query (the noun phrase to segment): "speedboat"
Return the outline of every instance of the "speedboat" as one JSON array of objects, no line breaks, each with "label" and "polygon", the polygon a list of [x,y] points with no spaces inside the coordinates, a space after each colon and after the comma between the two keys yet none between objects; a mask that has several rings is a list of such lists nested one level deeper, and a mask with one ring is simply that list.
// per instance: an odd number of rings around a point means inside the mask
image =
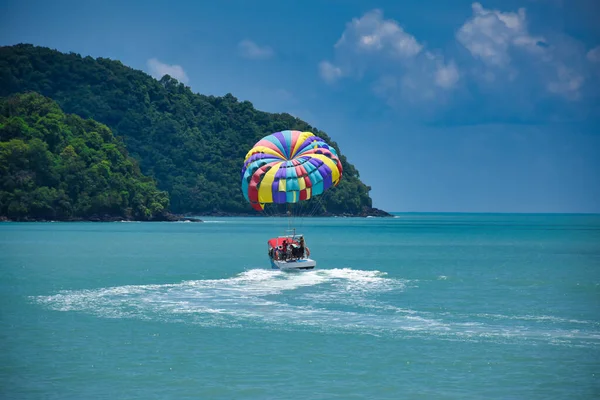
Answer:
[{"label": "speedboat", "polygon": [[[241,189],[244,197],[256,211],[268,213],[264,206],[270,207],[274,214],[280,214],[285,205],[289,228],[293,222],[293,216],[302,214],[309,209],[308,216],[314,214],[318,208],[325,206],[322,201],[342,179],[343,169],[342,161],[338,155],[337,150],[310,131],[284,130],[262,137],[246,154],[241,173]],[[304,237],[295,233],[292,235],[275,237],[268,240],[269,257],[272,268],[282,270],[309,270],[316,267],[316,261],[310,258],[310,252],[304,244]],[[307,206],[304,211],[292,212],[295,204]],[[316,197],[316,203],[310,201]],[[288,247],[288,240],[292,241]]]},{"label": "speedboat", "polygon": [[287,270],[308,270],[316,268],[316,261],[310,258],[310,250],[305,245],[303,234],[288,235],[280,236],[268,240],[268,253],[272,269]]}]

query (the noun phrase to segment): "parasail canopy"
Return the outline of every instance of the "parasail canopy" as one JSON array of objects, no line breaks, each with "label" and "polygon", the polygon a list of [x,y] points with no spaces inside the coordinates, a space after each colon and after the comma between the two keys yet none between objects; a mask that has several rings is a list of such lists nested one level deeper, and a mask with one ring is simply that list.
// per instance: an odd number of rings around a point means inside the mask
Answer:
[{"label": "parasail canopy", "polygon": [[295,203],[306,200],[323,193],[330,188],[338,184],[342,176],[342,164],[338,157],[336,150],[311,132],[306,132],[287,130],[266,136],[257,142],[247,153],[242,170],[242,179],[241,186],[244,197],[249,201],[254,209],[261,211],[267,203]]}]

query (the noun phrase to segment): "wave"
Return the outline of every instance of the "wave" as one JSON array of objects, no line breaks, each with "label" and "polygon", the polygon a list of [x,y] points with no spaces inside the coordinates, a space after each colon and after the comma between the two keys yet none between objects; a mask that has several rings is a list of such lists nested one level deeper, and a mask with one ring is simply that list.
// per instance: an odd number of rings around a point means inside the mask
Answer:
[{"label": "wave", "polygon": [[[33,301],[55,311],[88,313],[106,318],[132,318],[234,328],[291,330],[309,329],[327,333],[344,332],[403,338],[432,336],[450,340],[473,341],[491,340],[497,342],[521,340],[540,341],[558,345],[600,346],[600,334],[593,323],[586,321],[575,321],[548,316],[507,316],[495,314],[456,314],[421,311],[388,303],[383,298],[402,298],[403,292],[416,287],[415,281],[388,277],[385,272],[341,268],[300,272],[286,272],[262,269],[250,269],[230,278],[206,280],[193,280],[170,284],[132,285],[85,290],[62,291],[54,295],[30,297]],[[531,325],[517,326],[503,324],[502,320],[518,320]],[[587,329],[569,329],[568,323],[576,323]]]}]

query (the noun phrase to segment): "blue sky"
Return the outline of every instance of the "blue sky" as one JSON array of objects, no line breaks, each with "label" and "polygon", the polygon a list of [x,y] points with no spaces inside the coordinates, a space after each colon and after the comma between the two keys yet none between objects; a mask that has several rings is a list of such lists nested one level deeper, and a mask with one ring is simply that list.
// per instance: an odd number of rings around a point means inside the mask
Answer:
[{"label": "blue sky", "polygon": [[250,100],[259,110],[288,112],[327,132],[360,172],[362,180],[371,187],[374,206],[392,211],[506,212],[600,212],[600,23],[600,2],[593,0],[512,0],[475,2],[458,0],[386,1],[326,0],[318,1],[159,1],[151,2],[7,1],[0,4],[0,45],[30,43],[91,56],[112,58],[158,77],[167,72],[187,84],[197,93],[223,95],[229,92],[241,100]]}]

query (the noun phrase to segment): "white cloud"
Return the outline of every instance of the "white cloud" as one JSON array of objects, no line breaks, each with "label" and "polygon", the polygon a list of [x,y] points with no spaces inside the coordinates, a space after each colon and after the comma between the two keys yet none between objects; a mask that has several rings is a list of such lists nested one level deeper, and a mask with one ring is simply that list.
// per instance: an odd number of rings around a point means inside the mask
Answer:
[{"label": "white cloud", "polygon": [[329,83],[332,83],[342,77],[342,70],[338,67],[327,61],[323,61],[319,63],[319,73],[322,79]]},{"label": "white cloud", "polygon": [[598,93],[598,81],[592,74],[594,67],[590,61],[584,44],[565,35],[555,35],[549,42],[549,46],[544,50],[544,54],[537,63],[531,63],[528,67],[530,76],[534,76],[546,85],[547,92],[557,95],[571,101],[580,100]]},{"label": "white cloud", "polygon": [[473,78],[488,87],[492,82],[497,91],[507,90],[504,84],[511,82],[520,83],[531,87],[535,82],[548,93],[562,96],[568,100],[580,100],[586,77],[586,68],[583,62],[585,56],[580,43],[563,35],[553,34],[548,38],[530,33],[525,9],[521,8],[516,12],[504,12],[485,8],[478,2],[472,4],[473,16],[463,24],[456,34],[457,41],[467,48],[473,57],[482,61],[485,67],[481,69],[474,68]]},{"label": "white cloud", "polygon": [[250,59],[267,59],[273,56],[274,52],[272,48],[268,46],[261,46],[250,40],[246,39],[238,42],[238,47],[239,53],[242,57]]},{"label": "white cloud", "polygon": [[588,60],[593,63],[600,63],[600,46],[598,46],[594,48],[587,52],[587,56],[586,54]]},{"label": "white cloud", "polygon": [[543,51],[543,47],[538,44],[546,42],[542,36],[533,36],[528,33],[525,8],[520,8],[517,13],[485,9],[479,2],[472,3],[473,16],[458,31],[456,35],[458,42],[468,49],[472,56],[480,59],[488,65],[499,66],[506,66],[511,62],[510,48],[520,49],[534,53]]},{"label": "white cloud", "polygon": [[560,64],[557,68],[557,76],[555,80],[548,82],[547,87],[549,92],[562,95],[570,100],[578,100],[580,97],[580,89],[581,89],[585,79],[581,74]]},{"label": "white cloud", "polygon": [[[404,105],[409,104],[416,106],[419,110],[405,110],[411,113],[418,112],[422,115],[427,114],[431,115],[441,108],[446,107],[459,88],[460,72],[454,60],[444,63],[444,56],[425,51],[410,63],[397,65],[395,69],[382,71],[371,86],[374,93],[383,98],[392,106],[404,109]],[[426,112],[422,106],[426,106]]]},{"label": "white cloud", "polygon": [[336,48],[348,47],[360,52],[378,52],[393,56],[408,58],[416,56],[422,50],[423,46],[419,44],[415,37],[409,34],[395,21],[390,19],[384,20],[382,10],[376,9],[368,12],[360,18],[354,18],[347,26],[341,37],[335,45]]},{"label": "white cloud", "polygon": [[[372,87],[376,94],[390,98],[402,91],[420,96],[427,90],[426,86],[438,86],[450,90],[458,80],[458,70],[455,64],[444,65],[440,58],[424,50],[425,46],[392,19],[385,19],[381,10],[374,9],[357,18],[352,19],[346,26],[341,36],[334,46],[335,58],[334,62],[322,61],[319,65],[319,72],[322,79],[328,83],[332,83],[344,77],[353,77],[359,80],[373,78]],[[416,75],[413,80],[411,75]]]},{"label": "white cloud", "polygon": [[[545,26],[543,36],[530,29],[525,8],[503,11],[485,8],[476,1],[472,6],[472,15],[456,30],[455,43],[463,46],[468,52],[461,52],[454,46],[447,46],[445,51],[429,48],[408,32],[395,20],[385,18],[381,10],[376,9],[350,21],[333,47],[332,59],[319,63],[319,74],[324,81],[331,83],[348,77],[367,83],[375,94],[385,99],[389,104],[409,113],[427,112],[431,115],[440,110],[447,115],[453,115],[459,104],[472,106],[498,116],[507,113],[522,116],[544,109],[552,98],[560,100],[576,101],[569,110],[579,107],[583,100],[599,96],[592,72],[600,62],[600,46],[588,51],[581,42]],[[406,108],[408,104],[419,108]]]},{"label": "white cloud", "polygon": [[183,68],[179,65],[173,65],[165,64],[161,62],[156,58],[152,58],[147,61],[147,66],[148,66],[150,75],[158,79],[162,78],[163,76],[168,74],[170,76],[185,84],[187,84],[189,81],[188,77]]},{"label": "white cloud", "polygon": [[459,72],[456,65],[453,61],[446,65],[442,63],[439,64],[435,73],[435,81],[438,86],[445,89],[449,89],[455,86],[459,79]]}]

